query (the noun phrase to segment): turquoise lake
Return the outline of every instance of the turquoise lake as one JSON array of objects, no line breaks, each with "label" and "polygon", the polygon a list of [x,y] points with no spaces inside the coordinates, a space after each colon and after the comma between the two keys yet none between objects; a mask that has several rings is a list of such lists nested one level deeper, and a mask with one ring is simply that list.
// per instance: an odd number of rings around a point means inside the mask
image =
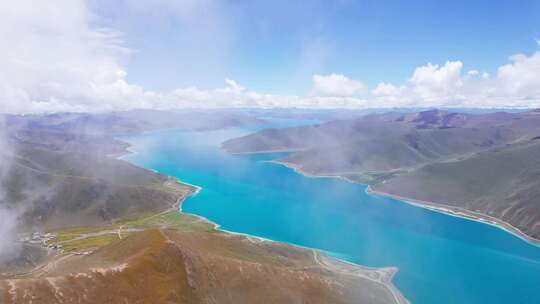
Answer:
[{"label": "turquoise lake", "polygon": [[[336,257],[358,264],[376,267],[393,266],[400,268],[393,282],[411,303],[540,303],[540,248],[496,227],[415,207],[393,199],[365,194],[365,186],[331,178],[312,178],[301,175],[286,167],[264,161],[280,158],[284,154],[264,154],[237,156],[227,154],[219,149],[220,143],[227,139],[237,137],[253,131],[242,129],[227,129],[218,131],[200,132],[169,130],[121,138],[132,144],[133,153],[123,157],[134,164],[179,178],[183,181],[202,187],[201,192],[185,201],[182,207],[184,212],[200,215],[220,225],[222,229],[323,250]],[[307,122],[277,120],[275,126],[285,126]]]}]

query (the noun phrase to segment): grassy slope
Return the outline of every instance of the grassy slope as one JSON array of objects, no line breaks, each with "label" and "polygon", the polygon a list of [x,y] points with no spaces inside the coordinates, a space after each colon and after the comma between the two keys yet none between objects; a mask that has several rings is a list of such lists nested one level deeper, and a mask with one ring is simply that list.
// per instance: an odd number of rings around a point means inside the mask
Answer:
[{"label": "grassy slope", "polygon": [[540,238],[540,187],[540,141],[535,140],[529,142],[512,145],[507,147],[484,152],[462,160],[432,164],[404,175],[398,176],[387,181],[373,186],[374,190],[425,201],[441,203],[464,208],[497,217],[515,226],[527,234],[537,238]]},{"label": "grassy slope", "polygon": [[[262,242],[217,231],[212,224],[198,218],[167,211],[175,203],[190,192],[193,188],[172,182],[166,177],[133,166],[123,161],[105,157],[104,154],[122,152],[125,146],[106,136],[65,132],[65,127],[52,123],[52,127],[40,125],[37,129],[16,126],[11,138],[17,149],[9,156],[11,165],[3,181],[8,195],[0,204],[12,208],[24,206],[22,220],[25,228],[50,230],[58,236],[52,243],[62,246],[63,251],[53,251],[48,255],[8,270],[12,273],[0,273],[0,303],[252,303],[264,299],[266,303],[394,303],[394,296],[390,293],[387,285],[367,279],[327,270],[316,261],[311,251],[273,243]],[[61,123],[65,123],[66,115],[46,119],[57,118]],[[93,252],[88,255],[77,255],[84,252]]]},{"label": "grassy slope", "polygon": [[146,212],[155,212],[169,208],[174,205],[183,191],[191,191],[189,186],[176,185],[177,190],[165,188],[163,184],[174,184],[165,177],[133,166],[125,162],[92,154],[70,153],[20,148],[16,157],[13,158],[9,172],[3,182],[8,194],[6,200],[12,205],[25,206],[23,219],[27,226],[62,227],[76,225],[92,225],[109,222],[122,217],[140,215]]},{"label": "grassy slope", "polygon": [[440,111],[427,111],[402,115],[394,113],[368,116],[353,120],[332,122],[316,126],[264,131],[225,142],[223,148],[234,153],[246,153],[277,149],[295,151],[282,160],[308,174],[321,175],[340,175],[356,181],[371,184],[373,189],[404,197],[452,205],[494,216],[510,223],[531,236],[540,237],[539,173],[537,157],[539,153],[535,140],[540,134],[540,111],[520,113],[497,113],[477,115],[449,113]]},{"label": "grassy slope", "polygon": [[[30,276],[0,282],[0,289],[5,303],[30,303],[35,300],[42,303],[253,303],[264,299],[264,303],[395,303],[394,297],[384,284],[356,276],[335,273],[320,265],[311,251],[271,242],[262,242],[239,235],[232,235],[214,230],[213,225],[196,217],[173,212],[121,221],[108,226],[65,229],[54,231],[57,236],[56,242],[63,244],[68,251],[50,262],[51,267],[46,267]],[[78,251],[95,250],[91,255],[69,255],[71,247]],[[120,226],[128,232],[119,237],[115,233]],[[100,232],[112,232],[96,237],[91,235]],[[90,235],[84,239],[74,239],[85,235]],[[138,232],[129,229],[144,229]]]},{"label": "grassy slope", "polygon": [[222,146],[231,153],[246,153],[277,150],[294,151],[284,161],[299,167],[304,171],[311,174],[332,175],[354,174],[368,177],[372,174],[393,170],[410,170],[429,163],[468,155],[516,141],[524,137],[536,136],[540,131],[540,115],[524,114],[492,114],[479,116],[432,111],[402,115],[394,113],[368,116],[353,120],[329,122],[321,125],[271,130],[266,130],[239,138],[226,141]]},{"label": "grassy slope", "polygon": [[8,164],[1,166],[1,188],[7,192],[5,197],[0,197],[0,206],[16,209],[23,213],[22,218],[24,228],[36,229],[80,225],[94,225],[111,222],[119,218],[140,215],[144,213],[161,211],[170,207],[191,188],[185,185],[182,189],[171,189],[162,185],[171,183],[167,177],[136,167],[126,162],[108,157],[105,155],[125,153],[127,145],[115,139],[114,135],[167,128],[182,128],[199,130],[258,124],[263,121],[244,114],[224,111],[204,112],[182,112],[133,111],[102,114],[66,113],[46,115],[8,116],[2,117],[6,124],[7,129],[2,131],[7,135],[8,151],[0,151],[0,158]]}]

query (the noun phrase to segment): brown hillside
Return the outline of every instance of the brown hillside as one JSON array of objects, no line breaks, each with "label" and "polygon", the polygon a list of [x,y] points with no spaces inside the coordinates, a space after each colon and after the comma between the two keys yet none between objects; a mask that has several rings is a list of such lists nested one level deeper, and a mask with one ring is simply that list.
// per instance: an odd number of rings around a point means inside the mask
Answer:
[{"label": "brown hillside", "polygon": [[73,256],[55,261],[49,270],[35,277],[7,280],[0,283],[5,303],[205,303],[257,303],[261,298],[266,303],[395,303],[394,296],[387,286],[369,279],[332,272],[317,263],[312,252],[283,245],[256,242],[247,238],[216,232],[184,232],[172,229],[163,230],[153,229],[138,233],[104,247],[87,256]]}]

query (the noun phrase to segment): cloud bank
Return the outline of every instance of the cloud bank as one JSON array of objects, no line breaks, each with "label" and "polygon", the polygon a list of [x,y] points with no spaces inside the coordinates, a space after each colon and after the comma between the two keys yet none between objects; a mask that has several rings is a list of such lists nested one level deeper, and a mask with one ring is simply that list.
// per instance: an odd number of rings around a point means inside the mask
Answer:
[{"label": "cloud bank", "polygon": [[[409,79],[403,84],[380,83],[369,91],[361,80],[355,80],[341,74],[312,75],[313,87],[310,93],[303,96],[267,94],[250,90],[227,78],[224,87],[212,89],[202,89],[195,87],[183,87],[167,92],[156,92],[128,82],[125,64],[134,50],[125,45],[121,33],[110,27],[99,26],[100,15],[94,8],[100,1],[69,0],[40,1],[22,0],[17,2],[3,1],[0,5],[0,40],[4,46],[0,50],[0,112],[11,113],[33,113],[66,111],[89,112],[152,108],[157,109],[253,107],[344,108],[427,107],[540,107],[540,51],[531,55],[519,54],[511,56],[508,63],[498,68],[494,76],[476,70],[464,71],[465,64],[460,61],[449,61],[441,65],[428,63],[415,69]],[[128,8],[142,17],[146,13],[157,14],[161,10],[168,10],[176,13],[167,15],[171,18],[181,18],[197,32],[201,32],[200,18],[192,18],[219,6],[219,1],[190,1],[183,3],[161,0],[153,5],[143,5],[146,0]]]},{"label": "cloud bank", "polygon": [[12,151],[11,147],[8,143],[7,137],[5,133],[5,120],[0,115],[0,263],[4,262],[17,255],[20,249],[20,244],[16,242],[16,236],[17,220],[19,212],[13,208],[10,208],[3,204],[7,199],[7,195],[5,187],[5,181],[10,169],[12,158]]},{"label": "cloud bank", "polygon": [[328,75],[313,75],[312,79],[313,83],[313,90],[315,94],[318,94],[330,96],[351,96],[360,93],[366,89],[366,86],[362,82],[355,80],[349,78],[341,74],[332,74]]},{"label": "cloud bank", "polygon": [[512,55],[509,59],[509,63],[499,67],[494,78],[487,73],[474,70],[463,73],[464,62],[458,61],[449,61],[441,66],[429,63],[416,69],[406,84],[399,86],[387,83],[380,83],[371,93],[376,97],[373,102],[383,106],[396,106],[400,107],[415,106],[442,107],[540,107],[540,52],[537,52],[530,56],[523,54]]}]

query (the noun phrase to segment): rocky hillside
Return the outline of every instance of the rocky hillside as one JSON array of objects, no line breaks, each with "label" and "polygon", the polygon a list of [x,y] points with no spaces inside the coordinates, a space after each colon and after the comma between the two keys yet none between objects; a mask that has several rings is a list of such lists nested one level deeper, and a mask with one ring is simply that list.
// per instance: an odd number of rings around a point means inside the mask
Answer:
[{"label": "rocky hillside", "polygon": [[[1,183],[3,195],[0,199],[0,206],[20,211],[21,226],[37,229],[45,227],[49,228],[76,225],[93,225],[110,222],[123,217],[139,215],[148,212],[153,212],[169,208],[177,202],[182,191],[189,191],[189,187],[185,186],[166,187],[175,183],[167,177],[136,167],[126,162],[108,157],[102,153],[108,151],[121,150],[125,145],[116,142],[86,141],[82,137],[72,138],[61,133],[52,133],[39,137],[33,142],[34,135],[24,137],[19,133],[14,133],[10,139],[12,149],[3,156],[7,164],[3,173]],[[94,145],[102,149],[93,149]],[[39,134],[47,133],[42,130]]]},{"label": "rocky hillside", "polygon": [[281,245],[258,243],[244,237],[198,231],[187,232],[176,229],[150,229],[104,246],[88,256],[70,256],[54,262],[54,266],[26,278],[0,280],[3,303],[176,303],[253,303],[262,301],[268,303],[400,303],[399,293],[376,280],[376,273],[372,271],[375,279],[369,279],[350,273],[333,271],[317,260],[312,252]]},{"label": "rocky hillside", "polygon": [[128,216],[137,216],[144,213],[160,211],[169,208],[179,200],[179,192],[189,191],[188,187],[178,190],[173,180],[109,156],[126,153],[127,144],[115,139],[116,135],[168,128],[184,128],[194,130],[205,130],[236,126],[256,125],[262,121],[247,115],[231,112],[166,112],[145,110],[137,111],[98,114],[66,113],[45,115],[3,116],[0,121],[0,158],[2,162],[0,169],[0,207],[16,209],[25,227],[47,227],[51,228],[72,225],[94,225],[108,222]]},{"label": "rocky hillside", "polygon": [[406,174],[401,175],[384,182],[371,186],[376,191],[431,202],[438,202],[446,205],[463,208],[498,218],[513,225],[523,232],[540,240],[540,140],[535,139],[476,154],[471,157],[453,161],[430,164]]},{"label": "rocky hillside", "polygon": [[[112,120],[101,120],[103,116],[79,114],[61,114],[45,116],[6,117],[7,123],[0,133],[0,212],[16,218],[17,228],[2,225],[2,250],[9,249],[0,253],[0,303],[255,303],[406,303],[391,282],[395,269],[367,269],[338,262],[313,251],[221,232],[203,219],[178,213],[178,204],[195,189],[189,186],[107,155],[125,153],[126,145],[112,137],[120,131],[138,132],[142,130]],[[209,124],[199,121],[196,129],[211,129],[231,125],[220,120]],[[171,126],[144,114],[154,126],[143,130]]]},{"label": "rocky hillside", "polygon": [[292,151],[289,155],[280,161],[309,174],[344,176],[352,180],[370,184],[374,190],[414,199],[449,205],[499,218],[517,227],[530,236],[540,238],[540,203],[538,190],[538,140],[540,136],[540,111],[513,113],[502,112],[477,115],[434,110],[407,114],[393,113],[370,115],[352,120],[336,121],[314,126],[267,130],[225,142],[222,148],[233,153],[248,153],[270,151]]}]

